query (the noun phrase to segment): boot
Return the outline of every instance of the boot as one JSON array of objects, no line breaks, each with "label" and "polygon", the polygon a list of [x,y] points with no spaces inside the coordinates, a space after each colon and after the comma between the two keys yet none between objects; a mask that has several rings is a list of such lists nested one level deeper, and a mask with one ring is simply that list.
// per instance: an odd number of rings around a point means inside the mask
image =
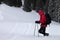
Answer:
[{"label": "boot", "polygon": [[46,31],[46,28],[43,28],[43,36],[49,36],[49,33],[44,32]]},{"label": "boot", "polygon": [[45,36],[49,36],[49,33],[44,33],[46,34],[42,34]]},{"label": "boot", "polygon": [[46,28],[41,27],[38,32],[42,34],[44,35],[42,36],[49,36],[49,33],[44,32],[46,31]]},{"label": "boot", "polygon": [[44,34],[43,29],[42,27],[41,27],[38,32],[42,34]]}]

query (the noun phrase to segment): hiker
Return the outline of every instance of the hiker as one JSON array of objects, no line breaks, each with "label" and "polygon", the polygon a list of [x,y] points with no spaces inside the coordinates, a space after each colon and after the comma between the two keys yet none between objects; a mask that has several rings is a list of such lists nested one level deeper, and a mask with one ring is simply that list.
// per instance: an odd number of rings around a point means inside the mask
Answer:
[{"label": "hiker", "polygon": [[[49,18],[50,16],[48,15],[48,16],[46,16],[46,14],[43,9],[41,9],[38,11],[38,13],[40,17],[40,20],[39,21],[41,23],[41,28],[37,31],[45,36],[48,36],[49,35],[49,33],[46,33],[46,28],[48,24],[50,24],[51,23],[51,20],[48,20],[52,18]],[[50,21],[49,23],[46,22]],[[49,16],[49,17],[48,16]],[[47,18],[48,18],[48,19]]]}]

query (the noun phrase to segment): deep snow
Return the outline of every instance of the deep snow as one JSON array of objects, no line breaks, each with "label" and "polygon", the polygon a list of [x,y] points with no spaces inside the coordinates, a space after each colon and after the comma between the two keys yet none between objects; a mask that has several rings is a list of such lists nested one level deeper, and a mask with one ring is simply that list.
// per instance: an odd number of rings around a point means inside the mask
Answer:
[{"label": "deep snow", "polygon": [[37,35],[37,29],[36,32],[36,36],[34,36],[34,31],[35,23],[33,23],[37,20],[39,20],[39,15],[34,11],[30,12],[26,12],[22,10],[22,6],[21,8],[15,7],[10,7],[4,4],[1,4],[0,7],[0,40],[60,40],[60,30],[59,32],[60,28],[60,23],[59,23],[52,21],[51,25],[50,26],[49,28],[49,24],[46,31],[47,32],[50,34],[48,37],[44,37],[41,33],[39,37]]}]

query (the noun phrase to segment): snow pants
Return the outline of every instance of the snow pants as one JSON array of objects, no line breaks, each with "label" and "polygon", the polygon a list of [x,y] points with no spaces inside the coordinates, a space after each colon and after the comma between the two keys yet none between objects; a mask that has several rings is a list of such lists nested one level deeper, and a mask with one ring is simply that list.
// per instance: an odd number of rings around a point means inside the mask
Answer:
[{"label": "snow pants", "polygon": [[41,28],[39,29],[39,33],[45,34],[46,32],[46,30],[47,24],[41,24]]}]

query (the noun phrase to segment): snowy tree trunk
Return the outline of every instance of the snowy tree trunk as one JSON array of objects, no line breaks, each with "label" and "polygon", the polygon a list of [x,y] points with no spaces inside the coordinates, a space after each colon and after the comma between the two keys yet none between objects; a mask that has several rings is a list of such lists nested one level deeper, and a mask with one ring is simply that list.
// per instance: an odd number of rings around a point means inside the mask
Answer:
[{"label": "snowy tree trunk", "polygon": [[0,5],[1,3],[1,2],[4,0],[0,0]]},{"label": "snowy tree trunk", "polygon": [[31,6],[32,0],[24,0],[24,6],[23,7],[25,8],[23,8],[26,12],[30,12],[31,10]]},{"label": "snowy tree trunk", "polygon": [[60,0],[50,0],[49,2],[49,6],[48,10],[49,8],[49,13],[51,16],[52,20],[59,22],[60,22]]},{"label": "snowy tree trunk", "polygon": [[8,5],[10,6],[14,6],[18,7],[22,6],[22,1],[20,0],[4,0],[3,2]]}]

